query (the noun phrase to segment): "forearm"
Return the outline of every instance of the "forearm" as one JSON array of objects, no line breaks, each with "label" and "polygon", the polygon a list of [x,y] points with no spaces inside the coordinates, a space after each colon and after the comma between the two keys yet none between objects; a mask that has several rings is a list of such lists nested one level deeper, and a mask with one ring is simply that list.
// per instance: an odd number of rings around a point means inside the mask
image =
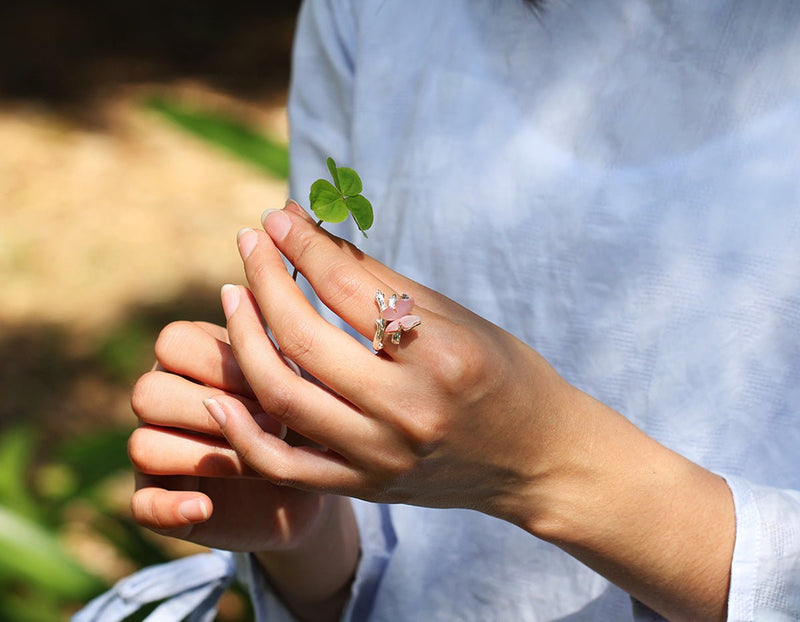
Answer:
[{"label": "forearm", "polygon": [[544,475],[535,499],[529,499],[529,507],[536,507],[521,524],[532,533],[556,544],[624,589],[634,597],[671,620],[725,620],[731,560],[735,534],[734,508],[731,493],[723,479],[667,449],[640,431],[623,417],[582,393],[576,392],[570,401],[570,407],[578,412],[582,432],[575,437],[570,468]]},{"label": "forearm", "polygon": [[300,620],[317,622],[339,619],[349,597],[350,587],[359,558],[358,529],[349,499],[345,497],[330,496],[323,499],[327,506],[314,529],[299,547],[285,551],[256,552],[255,556],[265,572],[272,587],[293,614]]}]

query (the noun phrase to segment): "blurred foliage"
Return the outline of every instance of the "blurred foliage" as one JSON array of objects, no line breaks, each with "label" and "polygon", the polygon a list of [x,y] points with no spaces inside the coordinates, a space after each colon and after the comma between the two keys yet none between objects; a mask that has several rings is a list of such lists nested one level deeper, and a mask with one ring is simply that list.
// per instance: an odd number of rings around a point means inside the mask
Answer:
[{"label": "blurred foliage", "polygon": [[[129,468],[125,455],[126,436],[118,432],[103,432],[76,441],[71,439],[56,445],[52,456],[43,461],[35,459],[41,443],[32,425],[19,425],[6,429],[0,436],[0,619],[22,622],[52,621],[62,619],[67,611],[78,606],[109,586],[106,581],[96,576],[63,545],[62,540],[71,509],[84,504],[91,508],[89,526],[111,520],[125,533],[125,547],[134,563],[143,564],[153,561],[152,546],[144,540],[139,530],[130,528],[129,518],[107,515],[108,508],[99,489],[111,478]],[[98,448],[106,458],[100,467],[86,468],[82,447]],[[167,559],[160,553],[158,561]]]},{"label": "blurred foliage", "polygon": [[[130,309],[126,319],[113,329],[76,349],[70,334],[62,327],[38,324],[22,325],[0,337],[0,391],[6,396],[0,410],[0,619],[16,622],[50,622],[63,619],[110,586],[114,579],[97,576],[66,542],[78,524],[82,536],[120,561],[123,568],[134,569],[170,560],[170,555],[133,522],[126,507],[121,509],[109,500],[108,487],[130,471],[126,448],[130,427],[92,425],[108,415],[103,411],[127,394],[134,379],[151,365],[153,342],[160,328],[173,319],[190,318],[221,322],[218,295],[188,282],[185,292],[169,303]],[[288,175],[288,148],[239,119],[163,97],[152,97],[144,106],[207,144],[228,153],[271,176],[285,179]],[[238,613],[224,619],[248,619],[252,615],[246,597],[239,593]],[[143,619],[146,610],[129,619]]]},{"label": "blurred foliage", "polygon": [[[189,283],[173,299],[130,307],[122,320],[103,334],[75,339],[67,330],[36,323],[5,326],[0,334],[0,393],[6,398],[0,406],[0,622],[51,622],[63,620],[95,596],[109,588],[119,575],[133,570],[173,559],[174,552],[132,520],[126,501],[133,482],[125,445],[135,420],[127,419],[130,385],[153,364],[152,345],[161,327],[174,319],[191,318],[223,323],[217,290],[198,283]],[[228,595],[228,607],[218,618],[233,622],[253,619],[247,599],[238,588]],[[91,559],[96,550],[106,559],[101,572],[93,573]],[[145,618],[146,610],[130,617],[129,622]],[[116,568],[108,577],[108,567]]]},{"label": "blurred foliage", "polygon": [[288,178],[289,168],[288,147],[277,142],[246,123],[223,113],[184,104],[176,100],[155,96],[145,100],[145,107],[155,112],[206,143],[226,151],[247,163],[273,176],[283,179]]}]

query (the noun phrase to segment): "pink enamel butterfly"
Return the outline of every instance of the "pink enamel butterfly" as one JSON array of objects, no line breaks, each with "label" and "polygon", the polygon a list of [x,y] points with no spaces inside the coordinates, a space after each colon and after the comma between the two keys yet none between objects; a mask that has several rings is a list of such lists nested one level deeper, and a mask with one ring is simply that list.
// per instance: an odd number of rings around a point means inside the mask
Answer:
[{"label": "pink enamel butterfly", "polygon": [[409,314],[414,305],[414,299],[404,293],[399,297],[395,294],[391,295],[387,301],[382,291],[378,290],[375,297],[381,316],[376,320],[377,329],[373,341],[373,348],[379,352],[384,346],[383,341],[384,335],[391,335],[391,342],[399,345],[402,332],[406,332],[415,329],[421,322],[420,316]]}]

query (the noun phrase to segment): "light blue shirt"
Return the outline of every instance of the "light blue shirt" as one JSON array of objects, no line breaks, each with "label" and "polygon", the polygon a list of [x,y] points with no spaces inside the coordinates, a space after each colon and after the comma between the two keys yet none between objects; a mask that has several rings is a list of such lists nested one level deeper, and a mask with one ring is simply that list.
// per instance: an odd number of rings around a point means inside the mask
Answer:
[{"label": "light blue shirt", "polygon": [[[334,229],[395,269],[447,295],[518,336],[545,356],[567,380],[622,413],[659,442],[727,478],[736,507],[736,536],[729,604],[729,621],[800,620],[800,4],[794,0],[747,2],[732,0],[626,0],[550,1],[538,16],[520,0],[317,0],[305,3],[298,26],[290,103],[293,196],[305,204],[311,181],[326,174],[325,157],[358,169],[376,211],[376,223],[366,240],[345,225]],[[356,500],[363,552],[346,619],[382,621],[414,620],[615,621],[658,619],[613,585],[558,549],[507,523],[470,511],[375,505]],[[265,620],[289,619],[245,556],[238,565]]]}]

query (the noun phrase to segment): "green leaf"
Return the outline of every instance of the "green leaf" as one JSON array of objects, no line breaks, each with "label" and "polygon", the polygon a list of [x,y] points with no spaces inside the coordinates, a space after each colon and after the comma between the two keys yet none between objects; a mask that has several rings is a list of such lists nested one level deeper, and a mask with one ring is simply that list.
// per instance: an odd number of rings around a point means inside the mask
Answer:
[{"label": "green leaf", "polygon": [[345,197],[355,196],[362,192],[362,182],[358,174],[352,168],[344,167],[339,167],[338,170],[339,179],[342,184],[337,186]]},{"label": "green leaf", "polygon": [[348,209],[340,192],[329,182],[323,179],[319,179],[312,184],[309,196],[311,209],[320,220],[335,223],[344,221],[348,215]]},{"label": "green leaf", "polygon": [[336,164],[332,157],[328,157],[326,161],[327,166],[333,180],[335,186],[340,192],[342,191],[339,178]]},{"label": "green leaf", "polygon": [[373,209],[370,202],[363,195],[357,194],[346,199],[347,207],[355,220],[358,227],[366,237],[366,231],[372,226],[374,218]]},{"label": "green leaf", "polygon": [[0,505],[0,568],[4,573],[10,571],[11,575],[40,587],[50,593],[69,598],[82,599],[95,594],[104,587],[103,583],[87,571],[62,548],[55,536],[36,523],[21,516]]}]

